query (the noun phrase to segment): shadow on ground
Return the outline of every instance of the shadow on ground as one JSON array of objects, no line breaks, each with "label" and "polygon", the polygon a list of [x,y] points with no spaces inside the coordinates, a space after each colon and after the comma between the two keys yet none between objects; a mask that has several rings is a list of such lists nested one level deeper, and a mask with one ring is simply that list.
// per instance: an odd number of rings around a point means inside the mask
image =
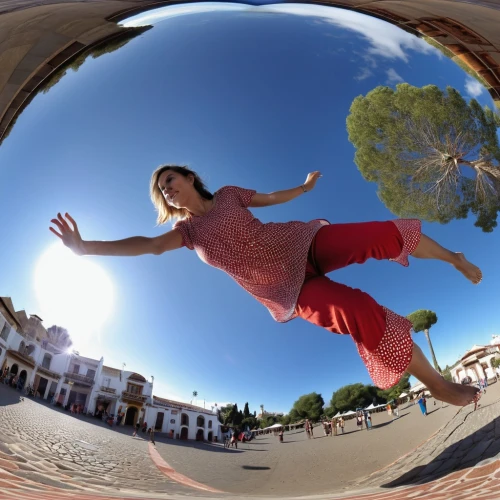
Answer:
[{"label": "shadow on ground", "polygon": [[[495,419],[473,433],[447,447],[430,462],[426,464],[417,466],[391,481],[380,485],[383,488],[390,488],[420,484],[424,484],[441,478],[451,473],[472,467],[485,460],[495,457],[500,451],[500,416]],[[469,413],[461,425],[467,425],[467,420],[474,413]],[[449,434],[446,440],[450,439],[453,434]]]}]

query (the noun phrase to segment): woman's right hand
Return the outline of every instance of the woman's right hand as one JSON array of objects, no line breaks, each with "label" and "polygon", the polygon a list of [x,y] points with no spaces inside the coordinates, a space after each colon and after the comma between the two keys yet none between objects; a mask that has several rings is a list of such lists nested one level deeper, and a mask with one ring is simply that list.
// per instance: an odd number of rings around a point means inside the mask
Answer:
[{"label": "woman's right hand", "polygon": [[[51,220],[52,223],[57,226],[60,232],[56,231],[53,227],[49,228],[51,232],[61,239],[64,245],[72,250],[76,255],[84,255],[85,253],[84,243],[80,235],[77,224],[71,216],[67,213],[65,214],[65,218],[58,212],[57,218]],[[66,219],[70,221],[73,227],[72,229]]]}]

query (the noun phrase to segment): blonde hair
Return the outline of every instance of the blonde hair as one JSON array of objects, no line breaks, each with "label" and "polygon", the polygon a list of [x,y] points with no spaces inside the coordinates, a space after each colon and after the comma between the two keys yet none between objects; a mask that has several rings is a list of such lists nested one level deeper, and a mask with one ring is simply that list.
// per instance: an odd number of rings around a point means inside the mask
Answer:
[{"label": "blonde hair", "polygon": [[180,219],[188,217],[190,214],[188,210],[184,208],[179,209],[171,206],[167,203],[158,185],[158,181],[161,174],[167,170],[171,170],[186,177],[192,175],[194,179],[193,186],[202,198],[209,200],[213,199],[214,195],[210,193],[197,173],[184,166],[164,164],[158,167],[152,174],[150,184],[150,196],[157,213],[157,224],[161,225],[172,219],[176,218]]}]

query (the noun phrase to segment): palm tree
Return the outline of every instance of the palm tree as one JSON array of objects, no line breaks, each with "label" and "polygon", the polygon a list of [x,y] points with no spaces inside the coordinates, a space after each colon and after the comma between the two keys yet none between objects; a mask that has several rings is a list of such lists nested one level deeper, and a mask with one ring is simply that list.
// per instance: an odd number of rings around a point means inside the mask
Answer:
[{"label": "palm tree", "polygon": [[193,397],[192,401],[191,399],[191,403],[192,405],[193,399],[195,399],[197,397],[198,393],[197,391],[193,391],[192,395]]},{"label": "palm tree", "polygon": [[423,331],[425,335],[428,342],[435,369],[441,374],[441,369],[437,361],[430,338],[429,331],[432,325],[436,324],[437,320],[437,315],[433,311],[427,310],[417,310],[406,317],[412,322],[414,332],[417,333]]}]

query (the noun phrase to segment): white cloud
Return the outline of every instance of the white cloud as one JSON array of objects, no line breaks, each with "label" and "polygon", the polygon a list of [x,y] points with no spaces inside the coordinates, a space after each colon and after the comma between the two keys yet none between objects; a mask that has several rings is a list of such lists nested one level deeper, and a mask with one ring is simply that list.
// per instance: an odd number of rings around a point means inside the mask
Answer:
[{"label": "white cloud", "polygon": [[392,84],[404,82],[404,79],[392,68],[391,68],[387,70],[387,82],[388,84]]},{"label": "white cloud", "polygon": [[173,5],[146,12],[130,18],[120,24],[124,26],[141,26],[155,23],[171,17],[182,15],[209,12],[234,11],[253,13],[280,13],[319,19],[326,23],[335,25],[341,28],[356,32],[370,44],[365,56],[377,56],[392,59],[399,59],[408,62],[406,51],[411,50],[422,53],[441,55],[439,51],[421,39],[385,21],[356,12],[337,8],[315,5],[286,4],[259,6],[252,6],[236,4],[205,3],[207,4]]},{"label": "white cloud", "polygon": [[484,87],[479,81],[469,76],[466,78],[465,85],[465,89],[467,94],[471,97],[475,98],[482,94],[484,90]]},{"label": "white cloud", "polygon": [[366,79],[373,75],[372,71],[368,68],[364,67],[366,68],[362,68],[360,73],[354,77],[356,80],[361,81]]},{"label": "white cloud", "polygon": [[400,59],[407,62],[408,58],[405,50],[413,50],[417,52],[439,54],[439,51],[423,40],[389,23],[373,17],[352,11],[330,7],[314,5],[302,5],[281,4],[259,7],[263,10],[309,17],[319,17],[325,22],[357,33],[369,42],[368,54],[391,59]]},{"label": "white cloud", "polygon": [[249,10],[247,5],[231,4],[222,5],[217,3],[205,3],[207,4],[174,5],[160,8],[145,12],[129,18],[120,23],[121,26],[128,27],[135,27],[155,24],[166,19],[178,16],[190,14],[196,14],[210,12],[233,11]]}]

